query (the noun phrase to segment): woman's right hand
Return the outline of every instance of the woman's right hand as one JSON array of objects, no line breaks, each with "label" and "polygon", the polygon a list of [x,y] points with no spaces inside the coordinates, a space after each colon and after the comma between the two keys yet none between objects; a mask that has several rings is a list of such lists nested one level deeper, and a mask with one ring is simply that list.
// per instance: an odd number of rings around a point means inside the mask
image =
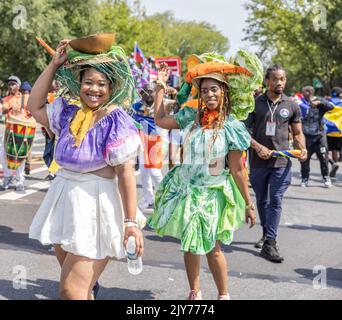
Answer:
[{"label": "woman's right hand", "polygon": [[59,67],[64,64],[67,60],[67,56],[66,49],[69,44],[69,42],[72,40],[66,40],[68,39],[60,41],[60,42],[56,49],[55,55],[53,56],[52,63],[57,67]]}]

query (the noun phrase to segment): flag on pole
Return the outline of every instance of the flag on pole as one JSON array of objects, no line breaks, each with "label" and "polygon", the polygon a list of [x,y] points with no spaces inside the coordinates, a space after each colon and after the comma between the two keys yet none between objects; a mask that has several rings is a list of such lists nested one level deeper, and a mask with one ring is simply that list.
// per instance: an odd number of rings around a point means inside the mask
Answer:
[{"label": "flag on pole", "polygon": [[142,51],[138,45],[136,41],[135,43],[134,52],[134,60],[139,63],[142,63],[146,61],[146,59]]}]

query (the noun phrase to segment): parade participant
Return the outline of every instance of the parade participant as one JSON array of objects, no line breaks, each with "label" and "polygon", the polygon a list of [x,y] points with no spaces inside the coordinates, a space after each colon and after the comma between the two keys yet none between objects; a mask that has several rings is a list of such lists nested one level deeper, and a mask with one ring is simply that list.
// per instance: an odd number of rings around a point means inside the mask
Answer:
[{"label": "parade participant", "polygon": [[[58,169],[58,166],[54,160],[55,135],[54,135],[52,131],[43,127],[42,128],[42,132],[45,138],[45,146],[43,156],[44,161],[49,171],[49,173],[45,178],[45,180],[51,181],[55,178],[55,174]],[[54,80],[49,91],[47,99],[47,103],[52,105],[60,88],[61,84],[58,81]]]},{"label": "parade participant", "polygon": [[329,161],[331,164],[330,177],[334,179],[339,168],[338,162],[339,160],[339,153],[341,157],[342,151],[342,129],[337,126],[332,120],[338,118],[340,124],[341,122],[342,95],[342,88],[338,87],[334,87],[331,92],[331,97],[328,101],[333,104],[335,108],[334,112],[337,116],[327,119],[326,118],[327,132],[327,136],[328,148],[331,153],[331,157]]},{"label": "parade participant", "polygon": [[316,153],[320,163],[321,172],[324,184],[324,186],[328,188],[332,186],[329,175],[328,150],[325,127],[324,125],[323,118],[325,113],[333,109],[333,105],[324,100],[320,100],[314,96],[314,88],[311,86],[307,86],[302,88],[303,97],[299,105],[301,109],[303,132],[305,136],[306,146],[308,152],[307,159],[301,163],[301,187],[307,187],[309,181],[310,167],[310,160],[313,153]]},{"label": "parade participant", "polygon": [[266,93],[258,97],[255,101],[255,111],[250,114],[246,122],[247,127],[250,131],[252,135],[252,139],[250,157],[250,181],[256,196],[257,202],[257,206],[263,232],[263,236],[255,245],[256,248],[262,248],[261,252],[261,256],[273,262],[282,262],[284,259],[280,255],[276,244],[277,232],[280,221],[283,196],[291,182],[291,161],[286,158],[271,158],[272,150],[284,150],[289,148],[289,125],[291,128],[294,142],[294,146],[302,151],[301,156],[302,161],[306,160],[307,154],[305,147],[305,138],[302,131],[301,118],[301,113],[298,104],[293,101],[283,93],[286,83],[286,73],[284,69],[277,64],[267,69],[265,78],[265,82],[267,89]]},{"label": "parade participant", "polygon": [[[24,95],[27,95],[27,97],[30,95],[32,88],[29,82],[28,81],[24,81],[20,88],[20,92]],[[28,175],[30,174],[31,166],[31,152],[29,152],[26,159],[25,164],[25,166],[24,171],[26,175]]]},{"label": "parade participant", "polygon": [[[188,299],[199,300],[203,297],[200,288],[200,255],[206,255],[208,263],[218,290],[218,300],[229,300],[227,266],[220,244],[230,244],[233,239],[233,234],[245,220],[252,227],[255,223],[254,206],[250,197],[242,161],[242,153],[250,146],[250,136],[242,122],[236,120],[236,116],[247,115],[252,105],[240,103],[253,100],[253,91],[262,82],[262,65],[256,57],[240,50],[237,57],[240,65],[230,64],[224,61],[199,64],[187,73],[186,80],[197,88],[200,98],[198,111],[188,106],[181,110],[173,117],[165,114],[162,104],[165,87],[170,72],[164,64],[158,72],[158,85],[155,100],[155,121],[160,127],[168,129],[185,129],[183,160],[182,164],[177,165],[165,176],[156,193],[155,208],[153,215],[148,220],[149,225],[161,236],[168,235],[181,240],[181,249],[184,253],[184,260],[190,288]],[[225,170],[225,161],[228,156],[229,170]]]},{"label": "parade participant", "polygon": [[[155,84],[151,83],[152,84],[145,84],[141,92],[142,100],[132,105],[132,118],[139,123],[141,127],[140,132],[144,147],[139,158],[139,166],[143,191],[143,200],[139,205],[139,209],[153,209],[154,205],[154,194],[153,187],[156,190],[163,178],[162,171],[164,157],[166,153],[168,141],[168,131],[161,128],[155,125],[154,116],[154,110]],[[173,102],[164,99],[164,103],[167,105]]]},{"label": "parade participant", "polygon": [[21,80],[16,76],[11,76],[7,79],[8,89],[8,95],[3,100],[3,113],[6,115],[4,141],[2,150],[0,151],[4,173],[4,176],[2,188],[5,190],[9,188],[13,180],[13,175],[12,170],[15,170],[16,187],[16,191],[25,191],[24,180],[25,161],[30,151],[34,137],[36,124],[34,119],[28,111],[27,108],[27,102],[29,94],[23,94],[20,92]]},{"label": "parade participant", "polygon": [[141,79],[142,73],[142,72],[138,66],[136,64],[133,58],[131,57],[129,57],[128,60],[132,74],[133,77],[135,82],[135,87],[139,90],[141,89],[142,85]]},{"label": "parade participant", "polygon": [[[125,258],[125,245],[129,236],[135,236],[138,256],[143,253],[143,236],[137,225],[136,184],[132,161],[136,156],[141,143],[138,132],[132,120],[122,107],[131,104],[134,98],[134,82],[123,49],[114,45],[114,39],[105,34],[86,37],[70,41],[66,40],[61,41],[52,60],[35,83],[28,103],[29,108],[36,120],[59,137],[56,144],[55,155],[56,161],[62,168],[57,172],[57,176],[52,182],[47,194],[34,218],[28,235],[46,245],[53,244],[57,258],[61,267],[60,289],[59,294],[61,299],[92,299],[92,289],[103,271],[110,257]],[[82,104],[81,108],[69,104],[62,97],[55,100],[52,105],[46,106],[46,98],[55,75],[73,96],[78,96]],[[74,49],[67,52],[68,44]]]}]

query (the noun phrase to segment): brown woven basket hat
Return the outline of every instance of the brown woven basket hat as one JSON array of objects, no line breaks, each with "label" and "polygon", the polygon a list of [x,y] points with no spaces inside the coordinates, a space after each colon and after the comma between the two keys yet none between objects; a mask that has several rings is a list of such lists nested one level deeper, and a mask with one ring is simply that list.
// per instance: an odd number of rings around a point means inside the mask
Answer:
[{"label": "brown woven basket hat", "polygon": [[104,53],[108,52],[115,42],[115,34],[113,33],[104,33],[102,34],[91,35],[77,39],[71,40],[69,44],[70,44],[71,48],[75,50],[76,51],[89,54],[97,54]]}]

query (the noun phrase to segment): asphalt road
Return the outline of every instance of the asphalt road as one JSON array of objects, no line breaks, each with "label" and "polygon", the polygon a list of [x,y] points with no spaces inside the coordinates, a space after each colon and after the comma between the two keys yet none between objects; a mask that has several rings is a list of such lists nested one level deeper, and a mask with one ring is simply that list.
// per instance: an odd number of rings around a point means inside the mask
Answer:
[{"label": "asphalt road", "polygon": [[[315,159],[312,163],[312,178],[308,188],[300,188],[299,183],[299,163],[294,160],[292,185],[285,196],[278,241],[281,253],[286,260],[281,264],[274,264],[265,260],[259,256],[259,251],[253,247],[254,242],[260,238],[261,234],[260,224],[250,230],[246,225],[236,232],[234,242],[229,246],[222,246],[229,265],[229,291],[232,299],[260,299],[264,300],[283,299],[299,300],[304,299],[342,299],[342,169],[331,189],[325,189],[320,177],[318,164]],[[0,191],[0,299],[56,299],[58,293],[59,267],[53,252],[49,247],[44,247],[37,241],[28,239],[28,230],[33,217],[46,192],[49,184],[42,179],[48,174],[43,163],[35,159],[33,166],[33,172],[26,180],[27,190],[23,193],[17,193],[12,189],[8,191]],[[101,287],[98,298],[103,299],[151,300],[168,299],[172,300],[185,298],[188,292],[188,286],[179,241],[171,238],[158,238],[151,229],[145,228],[145,254],[143,258],[144,270],[139,276],[133,276],[128,273],[126,261],[111,261],[100,279]],[[203,256],[201,271],[202,292],[205,299],[216,299],[217,292],[205,258]],[[34,147],[35,156],[39,155],[43,147],[43,138],[38,132]],[[138,194],[141,198],[142,192],[138,174]],[[0,133],[4,126],[0,125]]]}]

